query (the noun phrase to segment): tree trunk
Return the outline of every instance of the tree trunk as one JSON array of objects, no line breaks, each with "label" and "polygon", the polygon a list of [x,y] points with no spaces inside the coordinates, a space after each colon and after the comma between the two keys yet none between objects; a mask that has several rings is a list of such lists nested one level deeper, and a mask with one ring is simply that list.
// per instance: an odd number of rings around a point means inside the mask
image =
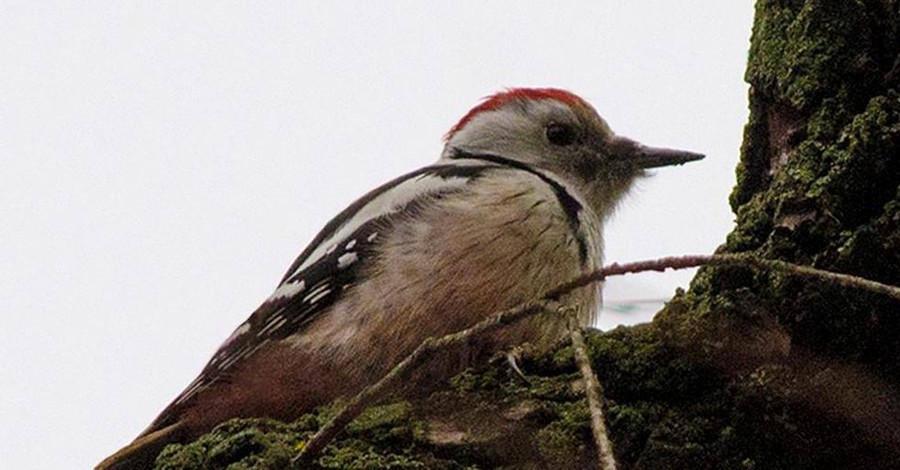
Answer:
[{"label": "tree trunk", "polygon": [[[789,274],[734,267],[703,268],[687,291],[675,297],[651,324],[588,335],[593,364],[604,386],[608,423],[620,469],[744,469],[900,468],[900,304],[884,297],[795,278]],[[750,85],[750,115],[731,202],[738,224],[719,251],[748,252],[900,286],[900,3],[896,0],[759,0],[757,8],[746,78]],[[531,383],[511,374],[504,360],[458,375],[445,390],[374,408],[347,429],[344,438],[328,448],[318,464],[326,468],[597,468],[589,427],[589,416],[569,346],[547,354],[526,358],[521,364]],[[323,418],[311,415],[290,425],[258,420],[233,420],[188,446],[170,446],[158,459],[158,468],[203,468],[241,462],[244,468],[282,468]]]}]

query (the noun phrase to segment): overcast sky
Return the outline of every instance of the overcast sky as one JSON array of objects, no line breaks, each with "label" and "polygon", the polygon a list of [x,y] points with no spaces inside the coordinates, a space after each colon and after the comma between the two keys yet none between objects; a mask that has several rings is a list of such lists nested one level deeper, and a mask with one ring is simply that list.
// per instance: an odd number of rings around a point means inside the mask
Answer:
[{"label": "overcast sky", "polygon": [[[390,4],[314,2],[1,2],[0,31],[0,295],[4,311],[0,342],[0,461],[5,468],[88,468],[132,439],[199,371],[222,340],[266,298],[294,258],[326,221],[364,192],[393,177],[435,161],[448,128],[483,97],[509,86],[551,86],[569,89],[592,102],[618,133],[653,145],[679,147],[708,154],[706,161],[657,171],[632,193],[607,229],[607,261],[628,261],[675,254],[708,253],[723,241],[734,221],[727,205],[746,115],[746,86],[742,81],[752,17],[751,1],[692,0],[685,2],[633,0],[578,2],[395,2]],[[634,275],[607,285],[608,302],[664,298],[689,281],[690,273]],[[604,315],[603,328],[646,317]]]}]

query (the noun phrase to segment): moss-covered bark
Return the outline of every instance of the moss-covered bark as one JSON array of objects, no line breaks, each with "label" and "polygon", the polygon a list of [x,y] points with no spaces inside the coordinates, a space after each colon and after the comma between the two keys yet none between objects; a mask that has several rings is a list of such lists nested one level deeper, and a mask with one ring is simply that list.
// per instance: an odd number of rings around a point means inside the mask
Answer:
[{"label": "moss-covered bark", "polygon": [[[688,291],[677,295],[652,323],[588,336],[593,362],[605,387],[608,420],[619,463],[626,469],[732,469],[900,468],[900,305],[870,293],[842,290],[778,273],[726,267],[701,270]],[[759,0],[746,78],[750,85],[750,116],[731,203],[738,220],[721,251],[748,252],[899,285],[900,277],[900,2],[893,0]],[[376,469],[586,468],[593,460],[586,408],[568,347],[524,361],[530,384],[510,373],[502,361],[456,376],[448,389],[371,410],[318,460],[322,468]],[[251,420],[229,422],[191,445],[169,447],[158,460],[158,469],[280,468],[328,414],[327,410],[290,424]]]}]

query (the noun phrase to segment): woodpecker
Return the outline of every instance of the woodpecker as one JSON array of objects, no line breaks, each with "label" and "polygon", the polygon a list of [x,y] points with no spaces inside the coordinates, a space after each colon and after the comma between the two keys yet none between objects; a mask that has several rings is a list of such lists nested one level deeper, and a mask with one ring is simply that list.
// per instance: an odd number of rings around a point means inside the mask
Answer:
[{"label": "woodpecker", "polygon": [[[466,328],[493,313],[539,297],[550,288],[602,265],[602,225],[634,181],[650,168],[679,164],[704,158],[698,153],[645,146],[615,134],[587,101],[567,91],[551,88],[512,88],[490,96],[468,112],[445,136],[445,146],[437,162],[399,177],[367,193],[328,222],[293,263],[269,298],[226,339],[197,377],[133,442],[98,465],[98,469],[150,469],[157,454],[166,444],[191,441],[227,419],[238,417],[266,417],[289,421],[336,398],[350,396],[382,376],[424,340]],[[568,319],[542,315],[505,330],[482,346],[488,352],[526,342],[546,346],[564,335]],[[599,286],[588,286],[573,292],[560,301],[575,308],[581,324],[590,325],[599,300]]]}]

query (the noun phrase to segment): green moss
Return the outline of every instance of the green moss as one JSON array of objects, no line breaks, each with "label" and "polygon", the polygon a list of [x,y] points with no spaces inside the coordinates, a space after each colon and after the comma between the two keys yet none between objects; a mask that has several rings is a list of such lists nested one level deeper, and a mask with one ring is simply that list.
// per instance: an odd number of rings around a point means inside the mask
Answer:
[{"label": "green moss", "polygon": [[357,470],[368,470],[395,469],[399,470],[428,468],[425,463],[409,455],[404,455],[388,453],[382,453],[372,446],[359,443],[359,445],[348,445],[337,448],[323,456],[318,461],[320,467],[326,469]]},{"label": "green moss", "polygon": [[896,157],[900,152],[900,95],[894,90],[887,94],[873,98],[862,112],[854,117],[842,133],[839,140],[832,147],[832,153],[827,170],[810,188],[810,197],[825,198],[828,203],[826,207],[844,227],[854,227],[880,213],[884,203],[892,198],[896,190],[896,182],[900,177],[900,163]]},{"label": "green moss", "polygon": [[738,227],[727,236],[726,249],[730,252],[743,252],[757,249],[765,243],[772,229],[773,221],[772,209],[768,205],[763,197],[757,197],[756,199],[742,205],[737,210]]},{"label": "green moss", "polygon": [[874,85],[871,51],[879,46],[874,44],[876,36],[872,30],[873,16],[880,13],[880,9],[862,0],[850,0],[838,2],[827,0],[788,1],[780,0],[759,0],[756,6],[757,12],[753,30],[746,80],[756,88],[783,99],[796,109],[807,110],[818,105],[823,98],[837,94],[850,77],[870,87]]},{"label": "green moss", "polygon": [[[876,0],[854,0],[843,2],[824,0],[759,0],[756,5],[757,10],[745,79],[750,83],[750,117],[746,128],[741,160],[737,172],[737,185],[731,196],[732,207],[737,213],[740,206],[749,202],[754,194],[767,189],[774,173],[773,162],[784,158],[794,150],[819,157],[852,117],[880,92],[883,80],[897,56],[898,30],[896,5]],[[805,165],[792,164],[786,171],[792,175],[791,181],[775,182],[780,191],[791,191],[793,181],[812,182],[830,167],[831,158],[803,158]],[[791,140],[811,138],[800,146]]]},{"label": "green moss", "polygon": [[289,425],[271,420],[249,419],[235,419],[218,426],[213,430],[190,444],[168,446],[157,459],[156,468],[160,470],[181,470],[215,468],[227,468],[231,470],[250,469],[271,469],[286,468],[297,449],[297,443],[306,439],[311,435],[310,420]]},{"label": "green moss", "polygon": [[414,424],[411,418],[411,405],[407,402],[400,402],[371,408],[366,410],[356,419],[348,425],[346,430],[349,435],[365,435],[371,441],[378,444],[383,444],[410,439]]},{"label": "green moss", "polygon": [[[182,445],[169,445],[157,459],[157,468],[163,470],[215,468],[242,469],[276,469],[285,468],[304,442],[331,416],[331,409],[325,408],[319,412],[307,415],[289,425],[275,421],[255,419],[237,419],[226,422],[193,443]],[[359,469],[376,468],[425,468],[423,463],[406,455],[406,449],[412,441],[418,425],[411,419],[409,402],[400,402],[387,405],[369,408],[346,428],[346,438],[341,445],[327,448],[319,464],[324,468],[355,468]]]},{"label": "green moss", "polygon": [[463,394],[481,391],[489,391],[499,389],[504,379],[494,370],[486,371],[486,373],[476,373],[473,369],[468,369],[450,379],[450,386],[458,393]]},{"label": "green moss", "polygon": [[836,263],[844,271],[853,273],[868,272],[871,278],[878,281],[891,284],[898,284],[898,271],[892,267],[900,266],[900,187],[893,199],[884,206],[884,210],[880,216],[847,236],[842,246],[838,248],[838,256]]},{"label": "green moss", "polygon": [[590,440],[589,412],[585,401],[568,403],[559,407],[559,419],[552,422],[540,430],[537,435],[537,440],[541,454],[548,461],[552,462],[560,468],[577,468],[578,458],[585,452],[587,444]]}]

